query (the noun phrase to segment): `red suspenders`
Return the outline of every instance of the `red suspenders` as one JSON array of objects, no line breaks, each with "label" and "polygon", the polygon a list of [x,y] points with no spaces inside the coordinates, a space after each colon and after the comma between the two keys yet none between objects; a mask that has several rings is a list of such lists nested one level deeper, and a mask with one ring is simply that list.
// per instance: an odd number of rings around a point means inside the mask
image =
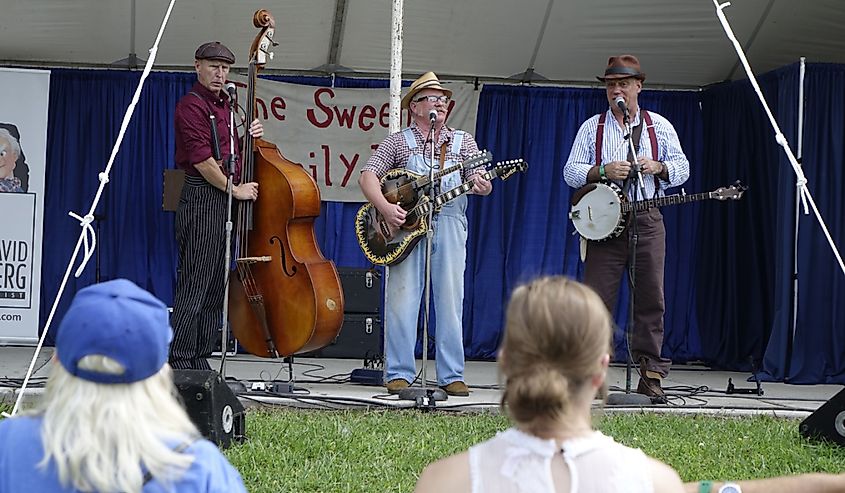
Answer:
[{"label": "red suspenders", "polygon": [[[641,110],[641,114],[646,126],[651,146],[653,160],[658,161],[658,143],[656,133],[653,122],[649,113],[645,110]],[[600,115],[597,127],[596,140],[596,165],[600,167],[602,159],[602,151],[604,127],[606,122],[606,117],[607,113],[606,111]],[[654,176],[655,184],[655,191],[659,190],[659,181],[656,175]],[[639,143],[635,144],[639,147]]]}]

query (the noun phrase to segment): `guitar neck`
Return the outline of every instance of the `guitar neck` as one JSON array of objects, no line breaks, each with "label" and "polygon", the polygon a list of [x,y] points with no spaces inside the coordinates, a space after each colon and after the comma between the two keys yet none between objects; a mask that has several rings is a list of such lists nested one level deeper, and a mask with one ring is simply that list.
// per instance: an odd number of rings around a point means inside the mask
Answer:
[{"label": "guitar neck", "polygon": [[[474,184],[474,180],[469,180],[454,188],[435,197],[434,202],[435,207],[439,207],[448,202],[460,196],[465,194],[471,190]],[[412,211],[423,214],[428,212],[428,208],[433,204],[430,200],[417,205]],[[481,176],[485,179],[491,180],[501,174],[495,169],[484,172]]]},{"label": "guitar neck", "polygon": [[624,202],[622,209],[623,212],[629,212],[635,208],[638,211],[644,211],[651,208],[660,207],[667,205],[674,205],[688,203],[712,198],[712,192],[703,192],[694,194],[677,194],[634,202]]},{"label": "guitar neck", "polygon": [[[453,172],[462,168],[463,164],[461,163],[449,167],[437,172],[433,175],[433,179],[437,180],[448,174]],[[417,187],[427,186],[430,182],[429,179],[429,175],[423,175],[417,179]]]}]

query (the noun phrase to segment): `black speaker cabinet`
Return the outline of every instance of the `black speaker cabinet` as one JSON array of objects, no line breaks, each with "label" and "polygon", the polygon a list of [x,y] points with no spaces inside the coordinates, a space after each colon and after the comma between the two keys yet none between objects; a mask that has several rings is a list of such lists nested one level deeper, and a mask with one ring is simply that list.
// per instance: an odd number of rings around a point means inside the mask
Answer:
[{"label": "black speaker cabinet", "polygon": [[381,272],[374,269],[339,267],[338,272],[344,295],[344,313],[359,313],[378,314],[381,303]]},{"label": "black speaker cabinet", "polygon": [[382,354],[382,326],[381,321],[377,315],[346,313],[339,335],[332,343],[318,351],[316,355],[325,358],[349,358],[354,359],[373,358]]},{"label": "black speaker cabinet", "polygon": [[197,427],[204,437],[224,448],[228,448],[233,441],[241,443],[245,437],[245,414],[243,406],[225,382],[215,370],[174,370],[174,382],[185,405],[186,410],[192,421]]},{"label": "black speaker cabinet", "polygon": [[845,389],[843,389],[800,423],[799,430],[802,435],[808,438],[814,437],[826,439],[845,447]]}]

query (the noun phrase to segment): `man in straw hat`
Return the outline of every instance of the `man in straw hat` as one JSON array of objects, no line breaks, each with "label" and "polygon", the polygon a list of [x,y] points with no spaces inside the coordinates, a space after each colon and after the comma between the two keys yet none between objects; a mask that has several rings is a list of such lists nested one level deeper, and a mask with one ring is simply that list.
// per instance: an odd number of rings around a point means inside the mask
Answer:
[{"label": "man in straw hat", "polygon": [[[635,197],[641,200],[663,195],[666,189],[683,184],[689,176],[689,163],[682,149],[675,129],[667,119],[656,113],[640,110],[637,100],[646,76],[641,70],[639,60],[630,54],[610,57],[604,75],[596,77],[605,84],[610,109],[582,123],[564,168],[564,179],[570,187],[579,188],[589,183],[607,180],[623,186],[629,200],[633,200],[639,188],[631,163],[641,168],[646,197]],[[664,330],[664,288],[665,231],[661,213],[657,208],[637,213],[637,230],[638,236],[634,296],[635,300],[631,347],[632,356],[641,369],[637,392],[651,397],[654,402],[666,402],[660,381],[668,374],[671,361],[661,356]],[[611,312],[615,308],[622,273],[628,261],[630,225],[625,233],[607,241],[587,241],[584,282],[596,290]],[[626,113],[621,106],[627,110],[637,154],[636,158],[629,153],[624,120]]]},{"label": "man in straw hat", "polygon": [[211,492],[246,492],[240,476],[214,444],[202,438],[178,400],[167,360],[172,333],[166,305],[150,294],[124,278],[86,287],[78,292],[58,328],[55,353],[45,392],[37,408],[28,415],[0,420],[0,491],[59,492],[94,491],[109,492],[172,491]]},{"label": "man in straw hat", "polygon": [[[365,196],[378,210],[392,227],[399,227],[404,223],[406,212],[400,205],[389,203],[381,193],[380,180],[389,170],[400,168],[422,175],[428,175],[433,140],[435,157],[434,168],[443,169],[462,162],[479,149],[470,133],[448,127],[445,123],[452,92],[442,86],[434,72],[427,72],[413,82],[401,102],[402,108],[410,112],[411,126],[388,136],[378,147],[366,164],[358,181]],[[444,205],[434,218],[434,232],[431,262],[431,285],[436,317],[436,368],[438,385],[450,395],[466,396],[470,393],[463,380],[464,362],[462,313],[467,232],[465,213],[468,199],[461,196]],[[425,243],[420,241],[405,260],[391,268],[386,297],[385,378],[388,391],[395,394],[412,383],[416,374],[414,351],[416,343],[419,310],[424,284]],[[469,180],[473,181],[472,194],[487,195],[492,191],[492,184],[480,176],[477,170],[463,169],[446,175],[435,185],[441,192],[450,190]]]},{"label": "man in straw hat", "polygon": [[[179,251],[179,266],[172,318],[174,337],[169,363],[176,369],[210,369],[207,360],[219,340],[218,331],[222,326],[225,273],[225,226],[227,218],[227,187],[229,170],[225,164],[231,154],[235,155],[232,196],[238,201],[257,200],[258,184],[254,182],[240,182],[240,158],[239,139],[235,139],[235,149],[230,149],[230,100],[224,85],[235,56],[224,44],[214,41],[201,44],[195,52],[195,68],[198,79],[189,93],[180,99],[175,109],[175,163],[186,174],[176,215],[176,235]],[[254,138],[263,136],[263,125],[255,118],[247,129]],[[215,147],[211,122],[215,124],[219,153]]]}]

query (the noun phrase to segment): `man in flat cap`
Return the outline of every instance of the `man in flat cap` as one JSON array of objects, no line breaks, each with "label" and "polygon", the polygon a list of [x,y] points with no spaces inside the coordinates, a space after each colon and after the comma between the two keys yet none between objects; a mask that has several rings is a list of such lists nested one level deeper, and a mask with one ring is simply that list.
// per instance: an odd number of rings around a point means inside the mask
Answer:
[{"label": "man in flat cap", "polygon": [[[670,122],[659,114],[639,108],[638,97],[646,76],[641,70],[639,61],[633,54],[609,57],[605,75],[596,77],[605,84],[610,109],[587,120],[579,129],[564,169],[564,178],[568,185],[575,188],[602,181],[622,186],[629,200],[640,200],[663,196],[666,189],[683,184],[690,175],[689,163],[681,147],[676,131]],[[605,241],[587,241],[584,277],[583,281],[597,291],[610,311],[614,311],[622,273],[629,260],[629,237],[635,230],[638,238],[636,246],[634,297],[635,301],[631,345],[631,353],[641,372],[637,392],[650,397],[653,402],[666,402],[660,381],[668,374],[671,361],[661,356],[664,331],[664,289],[665,231],[661,212],[656,208],[637,212],[636,228],[628,221],[623,234]],[[626,107],[637,157],[630,154],[624,122],[626,114],[620,106]],[[645,198],[636,193],[640,186],[631,170],[638,165],[642,172]]]},{"label": "man in flat cap", "polygon": [[[428,175],[430,167],[444,169],[465,161],[479,149],[470,133],[448,127],[445,123],[452,92],[442,86],[435,73],[427,72],[413,82],[401,102],[402,108],[410,112],[411,126],[388,136],[372,154],[361,173],[359,184],[365,196],[378,210],[389,225],[398,229],[406,220],[406,211],[400,205],[388,202],[381,191],[380,180],[389,170],[401,168],[420,175]],[[460,196],[444,205],[434,217],[431,264],[431,285],[436,317],[436,368],[438,385],[450,395],[466,396],[470,393],[464,381],[464,363],[462,315],[467,232],[466,197]],[[403,261],[390,267],[385,305],[386,317],[385,352],[386,359],[385,380],[388,391],[394,394],[407,387],[414,381],[416,373],[414,351],[416,343],[419,309],[424,287],[425,242],[419,242]],[[492,183],[480,176],[479,171],[465,168],[446,175],[435,185],[440,192],[448,191],[469,180],[473,182],[471,194],[488,195],[492,190]],[[432,141],[434,145],[435,162],[431,164]]]},{"label": "man in flat cap", "polygon": [[[179,266],[172,318],[174,340],[171,347],[170,364],[177,369],[210,369],[206,358],[210,356],[217,340],[217,331],[222,325],[225,270],[225,224],[227,220],[227,168],[224,164],[232,153],[236,156],[232,192],[233,198],[241,201],[258,199],[258,183],[240,183],[240,139],[235,139],[235,149],[230,149],[230,99],[224,88],[231,65],[235,62],[235,55],[220,42],[209,42],[201,45],[195,52],[195,68],[198,80],[189,93],[180,99],[175,110],[175,160],[177,167],[185,171],[185,179],[176,215],[176,237],[179,248]],[[255,118],[247,129],[254,138],[263,136],[262,124]],[[215,126],[219,144],[219,161],[214,158],[212,122]]]},{"label": "man in flat cap", "polygon": [[178,399],[167,357],[172,334],[166,304],[125,278],[87,286],[78,292],[59,326],[51,372],[43,396],[34,410],[0,422],[0,492],[24,491],[33,492],[138,492],[142,491],[201,492],[246,492],[241,477],[213,443],[203,439]]}]

